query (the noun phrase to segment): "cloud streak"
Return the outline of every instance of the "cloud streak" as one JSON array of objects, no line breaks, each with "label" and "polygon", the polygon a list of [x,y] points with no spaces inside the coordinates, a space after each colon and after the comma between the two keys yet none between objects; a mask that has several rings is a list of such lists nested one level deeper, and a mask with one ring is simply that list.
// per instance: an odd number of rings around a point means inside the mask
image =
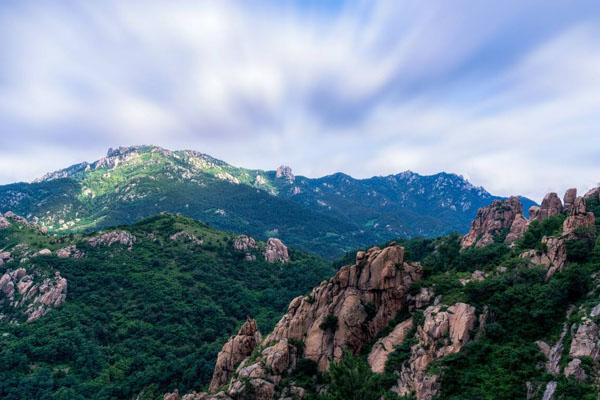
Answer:
[{"label": "cloud streak", "polygon": [[438,1],[275,2],[115,1],[100,2],[4,2],[0,10],[0,182],[27,180],[70,163],[97,158],[110,146],[146,143],[200,150],[239,165],[268,169],[284,162],[292,165],[297,173],[315,176],[340,170],[358,177],[394,173],[407,169],[431,174],[443,170],[460,173],[497,194],[521,193],[538,199],[548,190],[562,191],[573,184],[583,190],[600,181],[600,30],[595,22],[600,18],[600,6],[590,1],[560,2],[524,2]]}]

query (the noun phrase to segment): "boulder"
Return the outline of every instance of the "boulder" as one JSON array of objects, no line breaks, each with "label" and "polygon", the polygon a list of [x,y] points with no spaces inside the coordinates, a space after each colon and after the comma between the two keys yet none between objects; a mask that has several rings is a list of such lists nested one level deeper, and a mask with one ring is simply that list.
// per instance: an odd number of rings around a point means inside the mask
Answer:
[{"label": "boulder", "polygon": [[596,200],[600,201],[600,187],[598,187],[591,189],[582,196],[587,200],[590,199],[598,199]]},{"label": "boulder", "polygon": [[52,255],[52,251],[49,249],[45,248],[40,250],[34,254],[33,253],[33,257],[40,256],[48,256]]},{"label": "boulder", "polygon": [[71,257],[77,259],[84,257],[84,253],[78,249],[75,245],[71,245],[60,249],[56,251],[56,256],[60,258],[69,258]]},{"label": "boulder", "polygon": [[9,227],[11,225],[7,218],[6,218],[0,214],[0,229],[4,229]]},{"label": "boulder", "polygon": [[394,351],[396,347],[403,343],[413,326],[412,319],[408,319],[397,325],[390,334],[380,339],[374,344],[368,357],[368,362],[372,370],[377,373],[383,373],[385,369],[385,365],[390,354]]},{"label": "boulder", "polygon": [[255,320],[248,319],[242,326],[236,335],[232,337],[227,341],[218,355],[213,374],[209,387],[209,392],[214,393],[222,386],[226,384],[240,362],[250,355],[261,339]]},{"label": "boulder", "polygon": [[289,258],[288,249],[283,243],[280,239],[274,238],[270,238],[267,240],[266,247],[264,254],[265,260],[270,263],[280,262],[285,263],[289,262]]},{"label": "boulder", "polygon": [[507,233],[506,238],[508,243],[512,243],[522,236],[525,230],[526,222],[522,214],[522,208],[521,203],[518,197],[510,197],[509,199],[503,200],[496,200],[491,205],[479,209],[469,232],[461,239],[461,245],[462,249],[474,246],[478,247],[482,247],[493,243],[496,237],[504,231]]},{"label": "boulder", "polygon": [[521,253],[520,257],[526,259],[535,264],[544,266],[547,270],[546,279],[551,278],[555,272],[562,270],[567,260],[566,245],[566,240],[560,237],[542,237],[542,244],[546,247],[546,251],[529,250]]}]

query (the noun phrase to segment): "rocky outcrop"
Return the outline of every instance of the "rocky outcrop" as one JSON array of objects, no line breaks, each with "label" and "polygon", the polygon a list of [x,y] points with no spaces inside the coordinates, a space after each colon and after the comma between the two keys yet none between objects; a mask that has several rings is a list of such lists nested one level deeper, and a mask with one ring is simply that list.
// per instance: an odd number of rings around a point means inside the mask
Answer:
[{"label": "rocky outcrop", "polygon": [[7,218],[3,217],[5,216],[0,215],[0,229],[4,229],[9,227],[11,225]]},{"label": "rocky outcrop", "polygon": [[8,271],[0,277],[0,302],[15,309],[23,310],[28,322],[34,321],[47,313],[50,309],[58,307],[63,304],[66,298],[67,290],[67,280],[61,276],[58,271],[53,278],[46,278],[35,284],[33,275],[28,274],[24,268],[20,268],[13,271]]},{"label": "rocky outcrop", "polygon": [[213,374],[209,387],[209,392],[216,392],[222,386],[228,382],[239,363],[251,354],[261,339],[260,333],[258,331],[255,320],[248,319],[242,326],[236,335],[230,338],[228,342],[227,341],[218,355]]},{"label": "rocky outcrop", "polygon": [[493,243],[497,235],[502,234],[504,230],[507,233],[505,242],[509,244],[520,238],[525,231],[527,223],[522,214],[522,207],[519,198],[511,197],[507,200],[496,200],[491,205],[479,209],[468,233],[462,238],[461,245],[462,249],[474,246],[479,247],[483,247]]},{"label": "rocky outcrop", "polygon": [[257,247],[255,239],[249,236],[245,235],[239,235],[234,239],[233,248],[237,251],[248,251]]},{"label": "rocky outcrop", "polygon": [[570,238],[576,238],[582,235],[595,235],[595,215],[591,212],[587,212],[585,199],[581,197],[577,197],[574,201],[569,213],[569,215],[565,220],[563,224],[563,236]]},{"label": "rocky outcrop", "polygon": [[289,262],[289,258],[288,249],[283,243],[280,239],[274,238],[270,238],[267,240],[266,247],[264,253],[264,257],[267,262],[272,263],[278,262],[285,263]]},{"label": "rocky outcrop", "polygon": [[115,244],[120,244],[128,247],[130,251],[137,240],[135,236],[130,233],[126,231],[110,231],[88,239],[88,244],[93,247],[102,246],[111,246]]},{"label": "rocky outcrop", "polygon": [[562,202],[559,197],[555,192],[551,192],[545,196],[539,209],[535,214],[535,218],[529,217],[536,220],[541,221],[555,215],[559,214],[563,211],[563,207]]},{"label": "rocky outcrop", "polygon": [[4,265],[4,264],[12,259],[12,255],[11,252],[5,251],[1,251],[0,254],[0,267]]},{"label": "rocky outcrop", "polygon": [[85,255],[84,254],[81,250],[77,249],[76,245],[70,245],[68,246],[60,249],[56,251],[56,256],[60,258],[73,258],[77,259],[81,258]]},{"label": "rocky outcrop", "polygon": [[[540,350],[544,355],[546,359],[545,368],[548,373],[556,376],[556,375],[560,374],[560,363],[563,351],[564,345],[564,339],[567,333],[568,329],[568,324],[564,322],[560,336],[557,342],[552,346],[541,340],[536,341],[536,344]],[[568,311],[567,318],[570,313],[570,311]]]},{"label": "rocky outcrop", "polygon": [[293,175],[292,170],[289,166],[282,165],[277,168],[276,173],[276,178],[280,178],[288,180],[289,182],[293,182],[295,179],[294,173]]},{"label": "rocky outcrop", "polygon": [[52,255],[52,251],[49,249],[45,248],[38,251],[32,255],[33,257],[44,256],[50,256]]},{"label": "rocky outcrop", "polygon": [[583,370],[581,359],[577,358],[572,359],[567,365],[564,370],[565,377],[576,379],[578,381],[582,382],[587,379],[587,375],[584,369]]},{"label": "rocky outcrop", "polygon": [[180,231],[171,235],[169,238],[172,241],[180,241],[192,243],[198,245],[202,245],[203,241],[194,235],[189,232],[185,231]]},{"label": "rocky outcrop", "polygon": [[598,187],[591,189],[582,196],[587,200],[590,199],[595,199],[599,201],[600,201],[600,187]]},{"label": "rocky outcrop", "polygon": [[340,360],[345,349],[356,353],[384,327],[406,303],[406,294],[410,285],[421,277],[423,269],[417,264],[404,262],[404,249],[396,244],[382,249],[375,247],[366,252],[358,252],[355,265],[342,267],[334,277],[313,290],[309,296],[298,297],[291,302],[286,315],[280,320],[267,340],[278,341],[284,339],[302,340],[305,344],[305,356],[315,361],[321,370],[325,370],[332,360]]},{"label": "rocky outcrop", "polygon": [[548,279],[563,268],[567,260],[566,243],[565,239],[561,237],[542,237],[542,245],[545,247],[546,251],[530,250],[526,251],[521,254],[521,258],[527,259],[534,264],[541,265],[547,268],[546,279]]},{"label": "rocky outcrop", "polygon": [[[406,262],[404,258],[404,249],[400,246],[394,244],[382,249],[375,247],[366,252],[358,252],[355,264],[342,267],[334,277],[318,286],[307,296],[301,296],[292,300],[287,312],[277,324],[271,334],[260,343],[260,354],[254,349],[255,356],[247,357],[252,351],[253,345],[241,345],[242,350],[237,352],[247,358],[234,370],[241,357],[232,357],[235,342],[249,340],[252,344],[254,339],[239,339],[251,336],[254,329],[250,329],[250,335],[240,333],[229,341],[220,353],[210,387],[212,393],[229,382],[225,391],[210,395],[198,394],[200,399],[236,399],[247,398],[269,400],[274,399],[276,393],[285,399],[303,395],[304,389],[294,386],[278,387],[283,377],[294,369],[298,360],[302,356],[316,362],[321,371],[326,370],[331,362],[340,360],[344,350],[357,353],[377,335],[396,315],[401,309],[407,307],[407,295],[409,287],[423,275],[420,265]],[[380,365],[392,341],[397,341],[403,328],[397,328],[395,338],[389,337],[387,341],[378,343],[386,349],[371,358],[375,365]]]},{"label": "rocky outcrop", "polygon": [[411,356],[401,369],[399,379],[396,386],[391,389],[402,397],[414,393],[417,400],[425,400],[432,399],[436,394],[439,388],[439,376],[427,374],[427,368],[433,361],[457,352],[470,340],[470,333],[474,329],[477,319],[474,307],[464,303],[457,303],[449,307],[440,305],[428,307],[424,313],[425,319],[423,325],[418,327],[416,336],[418,343],[411,347]]},{"label": "rocky outcrop", "polygon": [[572,340],[569,355],[574,358],[585,357],[589,357],[593,360],[598,360],[600,357],[600,329],[596,323],[590,320],[586,320],[578,326]]},{"label": "rocky outcrop", "polygon": [[407,334],[411,331],[413,324],[412,319],[408,319],[397,325],[390,334],[380,339],[374,344],[368,357],[368,363],[373,371],[379,373],[383,373],[385,369],[385,365],[390,354],[394,351],[396,346],[400,345],[407,338]]},{"label": "rocky outcrop", "polygon": [[574,205],[575,201],[577,197],[577,189],[575,188],[569,188],[571,189],[567,189],[563,198],[563,211],[566,213],[570,213]]}]

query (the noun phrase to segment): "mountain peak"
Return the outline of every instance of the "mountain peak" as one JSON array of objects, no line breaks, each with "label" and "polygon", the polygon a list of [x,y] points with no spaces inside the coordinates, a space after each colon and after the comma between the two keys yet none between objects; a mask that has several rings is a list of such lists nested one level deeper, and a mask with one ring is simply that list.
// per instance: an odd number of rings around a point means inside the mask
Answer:
[{"label": "mountain peak", "polygon": [[295,178],[295,177],[292,171],[291,167],[285,165],[281,165],[277,168],[276,173],[276,178],[284,178],[291,182],[293,182]]}]

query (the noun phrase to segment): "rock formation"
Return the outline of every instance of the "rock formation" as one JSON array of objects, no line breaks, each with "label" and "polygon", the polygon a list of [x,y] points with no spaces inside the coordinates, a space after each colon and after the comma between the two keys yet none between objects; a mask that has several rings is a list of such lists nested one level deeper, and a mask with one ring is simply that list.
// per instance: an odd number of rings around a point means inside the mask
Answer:
[{"label": "rock formation", "polygon": [[551,192],[546,195],[543,200],[541,205],[534,218],[530,216],[531,219],[536,219],[539,221],[541,221],[555,215],[559,214],[563,211],[563,207],[562,202],[558,196],[555,192]]},{"label": "rock formation", "polygon": [[227,341],[218,355],[213,374],[209,387],[209,392],[215,392],[222,386],[228,382],[239,363],[249,356],[260,341],[261,337],[258,331],[255,320],[248,319],[242,326],[236,335],[232,337]]},{"label": "rock formation", "polygon": [[566,191],[564,196],[563,199],[563,209],[566,214],[570,213],[577,197],[577,189],[575,188],[571,188]]},{"label": "rock formation", "polygon": [[289,166],[282,165],[277,168],[276,173],[276,178],[283,178],[289,181],[289,182],[293,182],[295,179],[294,173],[293,175],[292,170]]},{"label": "rock formation", "polygon": [[289,260],[289,256],[287,247],[283,243],[280,239],[274,238],[270,238],[267,240],[266,247],[264,254],[265,260],[270,263],[280,262],[283,263],[287,263]]},{"label": "rock formation", "polygon": [[237,251],[246,251],[257,248],[255,239],[249,236],[245,235],[240,235],[234,239],[233,248]]},{"label": "rock formation", "polygon": [[[410,285],[422,277],[421,265],[405,262],[404,249],[400,246],[393,244],[383,249],[375,247],[366,252],[358,252],[355,264],[342,267],[335,276],[312,290],[311,294],[293,299],[286,313],[277,324],[272,332],[255,348],[255,328],[244,328],[225,345],[218,358],[210,388],[211,393],[229,383],[224,391],[210,395],[195,393],[193,399],[242,399],[248,392],[252,392],[251,399],[272,400],[280,388],[284,399],[303,394],[303,389],[292,385],[284,388],[277,387],[285,375],[294,369],[297,361],[302,356],[316,362],[321,371],[326,370],[331,362],[340,360],[345,350],[357,353],[383,329],[408,302],[406,298]],[[385,349],[372,357],[373,363],[380,366],[391,341],[398,341],[404,328],[396,328],[396,336],[380,343]],[[241,350],[233,351],[237,345]],[[233,357],[233,353],[244,355]],[[253,351],[256,356],[248,357]]]},{"label": "rock formation", "polygon": [[414,393],[417,400],[429,400],[435,396],[439,388],[439,376],[427,374],[427,367],[435,360],[460,351],[470,338],[470,332],[474,329],[477,319],[474,307],[464,303],[457,303],[447,308],[441,305],[431,306],[426,309],[424,314],[425,318],[423,325],[418,327],[416,336],[418,340],[417,344],[411,347],[411,356],[401,369],[398,383],[391,389],[401,396],[405,396]]},{"label": "rock formation", "polygon": [[13,271],[6,271],[0,278],[0,302],[16,309],[23,309],[28,322],[34,321],[47,313],[51,308],[55,308],[63,304],[65,300],[67,292],[67,280],[61,276],[59,272],[56,272],[54,278],[46,278],[35,284],[33,275],[28,274],[24,268],[19,268]]},{"label": "rock formation", "polygon": [[585,199],[582,197],[577,197],[574,201],[569,213],[569,215],[565,220],[563,224],[563,236],[566,236],[570,238],[575,237],[581,234],[595,234],[595,217],[593,213],[587,212]]},{"label": "rock formation", "polygon": [[180,241],[189,242],[198,245],[202,245],[203,241],[194,235],[186,231],[180,231],[173,234],[168,238],[173,241]]},{"label": "rock formation", "polygon": [[7,218],[3,217],[5,216],[0,215],[0,229],[4,229],[9,227],[11,225]]},{"label": "rock formation", "polygon": [[597,187],[590,190],[583,195],[584,199],[597,199],[599,202],[600,200],[600,187]]},{"label": "rock formation", "polygon": [[491,205],[479,209],[469,232],[463,238],[460,246],[464,249],[472,246],[483,247],[493,243],[496,236],[501,234],[504,230],[506,234],[505,243],[509,244],[515,241],[522,236],[526,229],[527,221],[522,214],[522,207],[519,198],[511,197],[507,200],[496,200]]},{"label": "rock formation", "polygon": [[77,259],[81,258],[85,255],[84,254],[81,250],[77,249],[76,245],[70,245],[68,246],[60,249],[56,251],[56,256],[60,258],[73,258]]},{"label": "rock formation", "polygon": [[522,258],[530,260],[534,264],[541,265],[548,269],[547,270],[546,279],[548,279],[556,272],[562,270],[567,260],[566,243],[565,239],[560,237],[542,237],[542,243],[546,249],[545,251],[531,250],[526,251],[521,254]]},{"label": "rock formation", "polygon": [[93,247],[102,246],[111,246],[114,244],[120,244],[128,247],[128,249],[131,249],[136,241],[136,237],[130,233],[126,231],[110,231],[88,239],[88,244]]},{"label": "rock formation", "polygon": [[392,332],[383,338],[380,339],[374,344],[368,357],[368,363],[373,371],[379,373],[383,373],[385,369],[385,365],[390,354],[394,351],[395,347],[401,344],[407,337],[407,335],[413,327],[412,319],[407,319],[395,327]]}]

